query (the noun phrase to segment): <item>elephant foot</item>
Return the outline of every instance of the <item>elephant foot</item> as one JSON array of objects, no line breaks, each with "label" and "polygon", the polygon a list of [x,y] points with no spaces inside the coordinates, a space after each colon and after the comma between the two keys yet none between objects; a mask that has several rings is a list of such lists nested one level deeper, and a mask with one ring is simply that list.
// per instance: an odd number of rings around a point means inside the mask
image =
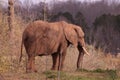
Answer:
[{"label": "elephant foot", "polygon": [[56,70],[58,69],[52,68],[50,69],[52,70]]},{"label": "elephant foot", "polygon": [[77,70],[81,69],[80,68],[80,66],[77,66]]},{"label": "elephant foot", "polygon": [[76,71],[79,71],[81,69],[77,68]]},{"label": "elephant foot", "polygon": [[57,68],[52,67],[51,70],[53,70],[57,71],[58,70],[63,71],[63,68],[60,68],[60,70],[57,66]]},{"label": "elephant foot", "polygon": [[65,66],[62,65],[60,66],[58,66],[58,70],[63,71],[63,67]]},{"label": "elephant foot", "polygon": [[33,71],[36,73],[39,71],[35,70]]},{"label": "elephant foot", "polygon": [[55,66],[50,69],[52,70],[58,70],[58,68],[59,67]]},{"label": "elephant foot", "polygon": [[77,67],[76,71],[83,71],[85,69],[81,67]]},{"label": "elephant foot", "polygon": [[39,71],[35,70],[29,70],[31,69],[27,70],[26,69],[26,73],[37,73]]}]

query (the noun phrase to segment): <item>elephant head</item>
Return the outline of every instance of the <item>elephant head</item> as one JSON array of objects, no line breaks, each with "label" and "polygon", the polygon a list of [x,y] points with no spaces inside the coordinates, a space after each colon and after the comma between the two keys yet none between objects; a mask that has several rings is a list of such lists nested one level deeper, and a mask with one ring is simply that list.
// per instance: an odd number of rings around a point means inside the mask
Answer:
[{"label": "elephant head", "polygon": [[85,48],[85,42],[84,37],[84,33],[81,28],[81,27],[74,25],[73,26],[74,30],[75,29],[78,39],[78,45],[81,46],[85,54],[86,53],[88,56],[89,54]]},{"label": "elephant head", "polygon": [[89,54],[85,48],[85,46],[84,33],[82,29],[80,29],[82,28],[76,25],[65,23],[67,22],[62,22],[63,26],[64,34],[67,40],[68,41],[73,45],[78,48],[79,52],[79,54],[77,64],[77,68],[79,68],[80,64],[80,63],[82,60],[84,53],[88,54],[89,56]]}]

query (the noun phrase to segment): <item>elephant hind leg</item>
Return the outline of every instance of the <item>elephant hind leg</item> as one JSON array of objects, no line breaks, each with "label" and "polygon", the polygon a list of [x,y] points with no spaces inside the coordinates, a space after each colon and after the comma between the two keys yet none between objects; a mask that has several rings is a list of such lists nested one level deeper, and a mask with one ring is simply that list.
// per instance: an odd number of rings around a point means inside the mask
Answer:
[{"label": "elephant hind leg", "polygon": [[[62,54],[60,55],[62,56],[58,56],[61,58],[58,58],[62,60],[59,60],[59,65],[62,65],[57,67],[59,68],[60,66],[60,70],[63,70],[65,58],[67,50],[64,50]],[[61,63],[60,64],[60,62],[61,62]]]},{"label": "elephant hind leg", "polygon": [[52,54],[53,65],[51,69],[52,70],[58,70],[58,66],[59,62],[58,63],[59,59],[59,54],[57,53],[53,53],[55,54]]},{"label": "elephant hind leg", "polygon": [[35,68],[35,57],[33,55],[32,57],[28,57],[28,60],[26,70],[27,73],[33,72],[37,72],[37,70]]}]

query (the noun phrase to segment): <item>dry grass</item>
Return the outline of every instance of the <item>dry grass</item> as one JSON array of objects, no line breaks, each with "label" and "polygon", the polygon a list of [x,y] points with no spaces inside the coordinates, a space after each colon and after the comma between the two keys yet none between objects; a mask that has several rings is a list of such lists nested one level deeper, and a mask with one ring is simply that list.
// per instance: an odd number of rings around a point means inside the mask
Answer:
[{"label": "dry grass", "polygon": [[[27,58],[27,56],[24,50],[22,61],[21,64],[18,64],[19,57],[20,55],[21,39],[23,30],[25,29],[26,23],[25,23],[18,17],[16,17],[15,28],[15,43],[16,49],[15,47],[16,54],[12,54],[11,48],[9,40],[8,31],[7,19],[6,15],[0,15],[1,19],[0,17],[0,73],[2,73],[2,75],[6,77],[6,80],[43,80],[45,79],[45,75],[41,73],[45,71],[46,71],[46,67],[49,71],[52,65],[52,61],[51,56],[44,57],[46,56],[40,57],[36,57],[36,66],[38,70],[39,74],[23,74],[25,73],[25,69]],[[111,69],[120,70],[120,56],[114,57],[111,55],[105,56],[102,50],[96,50],[93,46],[89,45],[87,45],[87,50],[89,51],[90,55],[91,56],[85,55],[83,63],[83,68],[85,69],[92,70],[100,68],[101,69]],[[67,51],[67,54],[65,62],[64,71],[71,72],[73,72],[74,73],[76,69],[76,65],[78,54],[78,53],[77,49],[73,48],[74,47],[69,47]],[[46,57],[47,59],[47,66],[46,63]],[[40,75],[44,77],[42,77],[38,76]],[[118,74],[120,74],[119,71]],[[15,74],[16,76],[16,77],[14,76]],[[35,78],[35,79],[32,78],[36,77]],[[76,80],[78,80],[77,78]]]},{"label": "dry grass", "polygon": [[89,53],[91,53],[91,55],[90,56],[86,56],[85,55],[84,60],[83,64],[84,62],[83,67],[85,67],[87,69],[97,69],[97,68],[106,70],[107,69],[112,69],[116,70],[120,68],[120,58],[119,53],[116,58],[114,55],[109,54],[105,55],[105,53],[100,49],[96,50],[93,46],[88,46]]}]

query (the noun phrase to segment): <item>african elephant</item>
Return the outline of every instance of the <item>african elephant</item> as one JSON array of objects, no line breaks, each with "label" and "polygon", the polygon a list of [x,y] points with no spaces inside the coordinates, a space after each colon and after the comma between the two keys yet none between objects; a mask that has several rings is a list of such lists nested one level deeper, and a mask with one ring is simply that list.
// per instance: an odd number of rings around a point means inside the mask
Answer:
[{"label": "african elephant", "polygon": [[67,22],[63,21],[62,21],[51,23],[44,21],[33,21],[35,22],[31,22],[26,28],[23,33],[22,39],[21,52],[20,60],[21,62],[22,54],[22,48],[24,43],[24,45],[28,56],[28,60],[26,70],[28,72],[36,72],[35,65],[35,56],[52,55],[53,63],[52,69],[55,70],[62,69],[67,49],[67,47],[71,44],[72,44],[79,49],[79,54],[77,64],[77,68],[79,68],[80,61],[83,56],[81,53],[82,52],[86,53],[88,54],[85,48],[84,49],[85,44],[84,39],[84,33],[81,28],[77,26],[72,24],[68,24]]}]

